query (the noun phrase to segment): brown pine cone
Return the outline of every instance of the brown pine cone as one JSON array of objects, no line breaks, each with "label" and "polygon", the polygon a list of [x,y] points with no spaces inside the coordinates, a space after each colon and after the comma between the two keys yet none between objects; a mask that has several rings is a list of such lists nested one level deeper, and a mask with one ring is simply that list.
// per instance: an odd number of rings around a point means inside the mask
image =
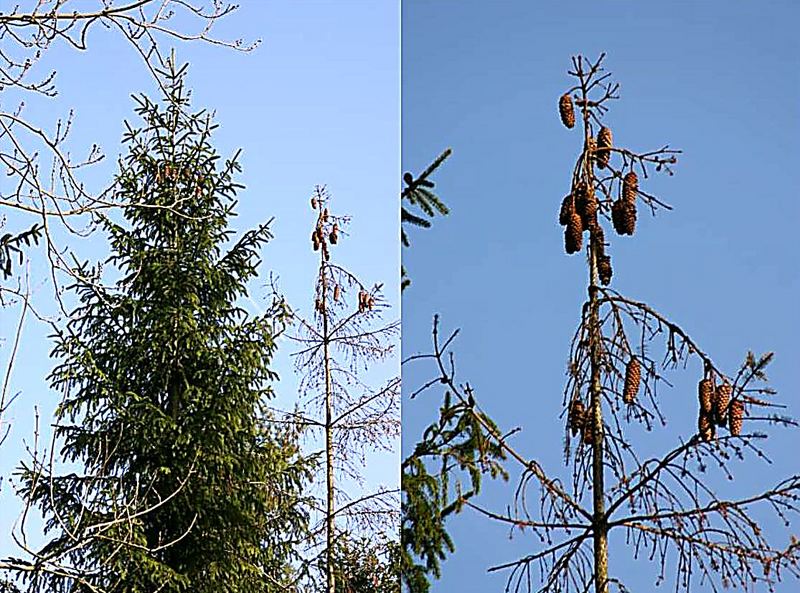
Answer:
[{"label": "brown pine cone", "polygon": [[610,284],[613,273],[610,255],[599,255],[597,260],[598,270],[598,275],[600,282],[604,285]]},{"label": "brown pine cone", "polygon": [[638,189],[638,177],[634,171],[631,171],[625,175],[623,179],[622,196],[623,200],[630,202],[635,202],[636,200]]},{"label": "brown pine cone", "polygon": [[341,289],[339,285],[337,283],[334,288],[334,292],[333,297],[335,301],[339,301],[341,294]]},{"label": "brown pine cone", "polygon": [[698,395],[701,413],[707,416],[710,416],[712,412],[712,400],[715,389],[713,380],[709,378],[704,378],[698,382]]},{"label": "brown pine cone", "polygon": [[586,417],[586,410],[584,404],[580,399],[576,398],[571,402],[568,418],[568,426],[573,436],[575,436],[582,431]]},{"label": "brown pine cone", "polygon": [[740,400],[737,399],[730,402],[729,409],[729,427],[730,431],[733,436],[739,436],[742,430],[744,413],[744,403]]},{"label": "brown pine cone", "polygon": [[715,436],[715,425],[709,415],[704,413],[701,411],[698,417],[698,433],[703,441],[707,442],[712,440]]},{"label": "brown pine cone", "polygon": [[335,245],[338,241],[338,224],[335,223],[329,235],[329,239],[331,244]]},{"label": "brown pine cone", "polygon": [[622,199],[617,199],[612,206],[612,222],[616,232],[620,235],[633,235],[635,231],[636,220],[637,216],[635,203],[628,202]]},{"label": "brown pine cone", "polygon": [[559,111],[562,123],[569,129],[573,128],[575,124],[575,117],[572,99],[568,92],[560,97],[559,104]]},{"label": "brown pine cone", "polygon": [[312,241],[313,251],[318,251],[320,247],[320,243],[318,238],[318,234],[316,230],[312,233],[311,239]]},{"label": "brown pine cone", "polygon": [[559,221],[560,225],[565,226],[568,224],[571,215],[575,210],[573,195],[571,193],[565,197],[562,201],[559,216]]},{"label": "brown pine cone", "polygon": [[728,410],[732,389],[731,385],[727,382],[725,382],[716,387],[712,403],[713,416],[716,423],[720,426],[725,426],[728,421]]},{"label": "brown pine cone", "polygon": [[591,228],[596,221],[599,204],[595,193],[594,188],[590,187],[585,190],[582,198],[578,203],[576,200],[576,211],[578,208],[578,204],[580,204],[579,215],[580,213],[583,223],[584,229]]},{"label": "brown pine cone", "polygon": [[580,251],[582,247],[582,236],[583,230],[581,217],[575,212],[573,212],[570,217],[568,224],[565,230],[565,249],[567,254],[573,254]]},{"label": "brown pine cone", "polygon": [[608,165],[610,158],[610,149],[612,146],[612,133],[610,129],[602,126],[598,133],[596,142],[598,147],[596,155],[596,161],[598,168],[603,169]]},{"label": "brown pine cone", "polygon": [[315,197],[312,197],[310,201],[310,202],[312,209],[316,209],[317,207],[317,201]]},{"label": "brown pine cone", "polygon": [[623,392],[623,401],[627,404],[632,404],[635,400],[639,389],[641,377],[641,369],[640,364],[637,358],[631,358],[626,367],[625,378]]}]

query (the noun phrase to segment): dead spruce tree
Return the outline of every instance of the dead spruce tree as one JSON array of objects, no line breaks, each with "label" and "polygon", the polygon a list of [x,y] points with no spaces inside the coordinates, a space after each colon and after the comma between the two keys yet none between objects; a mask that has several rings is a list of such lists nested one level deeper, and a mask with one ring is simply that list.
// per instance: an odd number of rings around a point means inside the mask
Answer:
[{"label": "dead spruce tree", "polygon": [[[626,591],[630,562],[643,555],[654,563],[658,584],[671,579],[675,591],[740,589],[748,591],[772,591],[781,580],[799,578],[800,542],[785,530],[796,516],[800,476],[793,475],[768,488],[728,498],[719,478],[732,478],[751,457],[768,460],[760,443],[767,435],[757,430],[761,425],[795,425],[794,421],[775,412],[774,390],[768,386],[765,370],[774,355],[747,353],[740,368],[723,369],[687,331],[651,306],[613,290],[609,237],[634,235],[639,207],[652,211],[670,207],[646,190],[650,172],[671,172],[678,152],[667,147],[642,153],[617,145],[605,116],[619,89],[602,67],[603,55],[595,62],[575,56],[570,74],[576,81],[557,101],[563,125],[582,130],[580,153],[569,178],[570,193],[562,200],[559,215],[566,253],[585,253],[588,272],[588,296],[572,341],[563,404],[568,481],[547,473],[541,464],[513,447],[508,437],[484,420],[470,385],[457,383],[449,348],[455,335],[441,340],[435,321],[433,353],[417,357],[435,360],[437,376],[414,393],[445,384],[447,399],[476,410],[473,416],[489,439],[463,467],[485,473],[502,453],[509,473],[514,465],[521,474],[510,505],[498,512],[457,494],[451,505],[471,509],[535,540],[539,547],[525,556],[488,569],[507,572],[506,591],[534,590],[551,593]],[[698,390],[686,404],[697,408],[696,427],[673,436],[677,444],[669,451],[649,457],[641,454],[647,447],[632,437],[639,429],[651,430],[666,427],[658,389],[667,383],[666,372],[678,369],[697,372]],[[620,250],[627,239],[618,239]]]},{"label": "dead spruce tree", "polygon": [[367,488],[363,478],[368,456],[377,451],[392,451],[399,437],[399,376],[393,376],[378,389],[367,384],[372,378],[374,365],[390,357],[398,346],[399,322],[382,323],[383,313],[389,306],[382,295],[380,284],[370,288],[344,267],[333,260],[332,253],[346,235],[349,217],[334,215],[330,210],[331,198],[326,188],[317,186],[310,200],[316,216],[311,238],[313,249],[320,255],[315,291],[314,313],[312,319],[298,318],[298,332],[293,337],[301,347],[295,354],[296,367],[301,376],[300,390],[305,399],[303,411],[297,410],[286,418],[301,425],[315,446],[322,442],[324,485],[318,494],[317,525],[313,532],[321,562],[310,563],[323,569],[325,578],[315,579],[315,583],[325,582],[325,592],[333,593],[340,584],[347,591],[347,576],[337,572],[337,559],[342,546],[356,536],[397,533],[398,487]]}]

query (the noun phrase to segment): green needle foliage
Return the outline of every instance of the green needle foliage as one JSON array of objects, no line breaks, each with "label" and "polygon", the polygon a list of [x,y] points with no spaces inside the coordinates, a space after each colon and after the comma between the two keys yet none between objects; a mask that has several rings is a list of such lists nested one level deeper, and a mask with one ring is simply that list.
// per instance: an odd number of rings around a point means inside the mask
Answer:
[{"label": "green needle foliage", "polygon": [[[450,212],[447,207],[432,190],[436,186],[430,177],[444,162],[452,153],[452,149],[446,148],[417,178],[410,172],[404,173],[403,178],[405,186],[401,193],[401,242],[404,247],[409,247],[410,243],[405,229],[406,225],[427,228],[431,226],[430,220],[437,215],[446,215]],[[410,280],[403,265],[401,288],[404,289],[410,285]]]},{"label": "green needle foliage", "polygon": [[61,360],[51,375],[52,385],[64,393],[56,415],[56,436],[63,441],[62,457],[80,470],[62,476],[48,475],[48,467],[36,462],[22,471],[24,496],[43,511],[51,540],[37,557],[36,570],[26,573],[30,591],[96,591],[138,593],[186,591],[214,593],[292,591],[295,543],[304,537],[307,519],[301,495],[310,470],[298,454],[295,434],[274,428],[265,407],[277,377],[269,365],[289,310],[277,297],[266,313],[252,317],[237,304],[257,270],[260,249],[271,237],[267,224],[246,232],[226,251],[222,247],[233,238],[228,226],[235,204],[237,159],[222,162],[209,141],[215,126],[203,111],[191,114],[183,80],[185,69],[170,69],[164,107],[144,97],[136,98],[143,128],[128,128],[123,141],[129,146],[118,177],[119,197],[126,202],[124,225],[104,220],[114,253],[109,259],[123,276],[111,289],[102,286],[86,265],[80,267],[81,281],[74,287],[80,302],[64,332],[57,336],[53,354]]}]

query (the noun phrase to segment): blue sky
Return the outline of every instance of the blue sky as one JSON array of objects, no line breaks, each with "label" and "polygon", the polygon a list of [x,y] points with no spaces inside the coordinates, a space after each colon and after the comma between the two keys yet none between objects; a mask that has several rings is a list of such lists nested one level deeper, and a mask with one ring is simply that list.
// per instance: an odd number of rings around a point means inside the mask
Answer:
[{"label": "blue sky", "polygon": [[[253,285],[251,311],[264,304],[267,273],[274,272],[289,303],[302,314],[310,314],[317,261],[308,241],[315,219],[308,201],[315,184],[326,184],[333,196],[332,208],[339,214],[352,215],[351,236],[338,244],[334,255],[366,283],[382,282],[392,307],[386,320],[399,318],[399,267],[398,220],[400,109],[399,3],[355,1],[246,2],[217,29],[218,36],[263,41],[253,53],[245,54],[197,43],[178,47],[177,59],[190,62],[188,84],[193,90],[193,107],[214,110],[219,127],[213,141],[221,155],[229,156],[242,147],[240,180],[247,188],[239,194],[238,216],[231,225],[241,232],[275,216],[272,228],[275,238],[263,251],[262,276]],[[57,68],[60,96],[54,101],[29,101],[30,119],[49,124],[73,106],[76,114],[71,147],[80,154],[95,141],[104,147],[107,158],[86,181],[97,188],[108,182],[116,170],[124,119],[137,123],[130,94],[146,92],[156,99],[155,88],[131,47],[98,27],[90,34],[90,51],[80,54],[57,47],[50,52],[42,69]],[[1,452],[0,474],[7,475],[23,455],[23,438],[30,442],[34,406],[38,406],[45,428],[57,398],[43,379],[52,366],[46,328],[28,320],[10,392],[22,392],[7,418],[13,429]],[[276,388],[281,402],[293,402],[296,397],[290,345],[283,341],[274,365],[283,379]],[[398,484],[397,452],[372,458],[365,475],[370,483]],[[20,510],[6,481],[0,489],[0,533],[6,533]],[[40,304],[51,297],[41,261],[33,258],[32,275]],[[74,245],[84,258],[99,259],[105,256],[105,242],[99,237]],[[394,358],[369,376],[377,387],[399,370],[399,360]],[[2,334],[8,336],[15,320],[16,311],[3,311]],[[7,538],[1,538],[0,555],[14,551]],[[6,344],[1,351],[4,358],[10,353]]]},{"label": "blue sky", "polygon": [[[797,4],[786,0],[761,3],[703,2],[487,2],[444,0],[403,4],[403,170],[419,171],[447,145],[455,152],[436,176],[438,193],[453,211],[430,231],[411,231],[412,248],[402,256],[414,282],[403,296],[403,356],[427,350],[433,313],[441,313],[444,328],[463,330],[454,347],[461,379],[471,382],[481,403],[503,428],[523,427],[514,443],[554,475],[569,477],[562,460],[561,400],[569,346],[586,292],[585,258],[565,256],[557,213],[561,198],[569,191],[570,172],[580,147],[579,132],[565,130],[557,115],[557,98],[573,84],[566,73],[576,52],[594,58],[607,51],[606,65],[622,88],[607,117],[616,142],[642,151],[668,145],[682,150],[674,177],[656,176],[641,184],[676,208],[652,218],[642,208],[634,238],[609,236],[615,273],[612,287],[633,298],[646,301],[686,329],[725,370],[734,372],[748,350],[777,352],[769,374],[783,401],[796,414],[800,387],[797,294],[800,284],[795,236],[800,214],[797,177],[799,117]],[[472,593],[504,590],[506,574],[486,574],[486,568],[536,550],[539,542],[519,537],[467,511],[451,522],[457,549],[432,591]],[[695,385],[702,371],[696,361],[684,372],[669,373],[675,388],[662,390],[661,399],[669,424],[649,437],[648,449],[666,450],[695,431]],[[772,484],[797,470],[798,431],[772,428],[766,450],[775,459],[772,467],[750,461],[733,465],[736,481],[721,485],[728,496],[750,492],[755,484]],[[618,547],[610,568],[634,591],[653,590],[657,568]],[[435,393],[403,405],[403,443],[406,451],[436,413],[439,402]],[[487,484],[480,502],[500,510],[513,501],[513,484]],[[431,376],[431,369],[413,365],[403,369],[404,388],[409,391]],[[797,590],[797,582],[787,581],[776,589],[783,593]]]}]

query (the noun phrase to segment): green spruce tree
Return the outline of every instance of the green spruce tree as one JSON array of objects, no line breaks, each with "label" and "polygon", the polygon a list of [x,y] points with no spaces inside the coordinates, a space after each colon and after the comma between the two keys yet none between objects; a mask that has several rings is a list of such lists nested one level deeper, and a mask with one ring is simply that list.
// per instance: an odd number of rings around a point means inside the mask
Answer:
[{"label": "green spruce tree", "polygon": [[[291,592],[297,540],[303,539],[307,521],[301,497],[308,467],[298,453],[294,433],[276,428],[265,408],[277,376],[269,365],[289,310],[278,297],[265,314],[250,316],[239,304],[257,271],[259,249],[271,238],[267,224],[245,233],[226,250],[233,233],[228,226],[235,205],[237,158],[222,162],[209,141],[216,126],[206,112],[190,113],[183,69],[172,68],[165,75],[168,83],[164,106],[139,96],[136,111],[145,124],[137,130],[129,126],[124,140],[129,152],[120,165],[118,192],[127,205],[123,224],[103,220],[114,253],[108,260],[121,275],[112,287],[101,286],[99,275],[74,287],[80,302],[65,331],[57,336],[53,354],[60,360],[51,377],[53,386],[64,394],[56,413],[56,436],[61,439],[63,459],[80,469],[55,476],[47,465],[36,461],[22,469],[22,494],[43,511],[50,540],[23,574],[29,591],[210,592]],[[92,276],[85,265],[78,277]]]}]

